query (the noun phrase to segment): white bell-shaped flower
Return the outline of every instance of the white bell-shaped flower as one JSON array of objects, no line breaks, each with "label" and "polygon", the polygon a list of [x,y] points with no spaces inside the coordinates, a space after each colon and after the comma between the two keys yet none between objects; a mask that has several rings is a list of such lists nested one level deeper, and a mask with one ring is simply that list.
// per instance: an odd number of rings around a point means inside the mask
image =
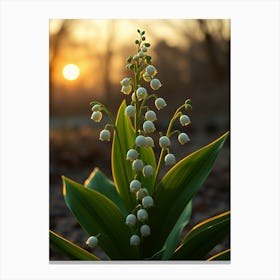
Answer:
[{"label": "white bell-shaped flower", "polygon": [[152,77],[154,77],[157,73],[157,72],[156,68],[152,65],[148,65],[145,70],[146,73]]},{"label": "white bell-shaped flower", "polygon": [[161,136],[159,140],[159,144],[161,148],[165,148],[169,147],[171,143],[169,138],[166,136]]},{"label": "white bell-shaped flower", "polygon": [[137,159],[139,154],[137,151],[138,150],[132,149],[131,149],[127,152],[126,159],[128,160],[132,160],[130,161]]},{"label": "white bell-shaped flower", "polygon": [[139,58],[138,54],[136,55],[134,55],[133,58],[134,61],[137,61]]},{"label": "white bell-shaped flower", "polygon": [[96,122],[100,122],[102,118],[102,112],[98,111],[94,111],[91,116],[91,119]]},{"label": "white bell-shaped flower", "polygon": [[131,82],[131,79],[129,78],[125,78],[120,82],[122,86],[129,86]]},{"label": "white bell-shaped flower", "polygon": [[126,86],[122,86],[121,91],[123,93],[127,95],[129,95],[132,89],[132,86],[130,85]]},{"label": "white bell-shaped flower", "polygon": [[146,145],[146,140],[145,136],[141,135],[138,135],[135,140],[135,142],[136,146],[141,147],[145,147]]},{"label": "white bell-shaped flower", "polygon": [[171,166],[175,164],[176,163],[176,159],[174,155],[175,154],[168,153],[165,157],[164,159],[165,163],[167,166]]},{"label": "white bell-shaped flower", "polygon": [[136,180],[132,180],[130,184],[130,188],[131,192],[135,192],[135,193],[140,190],[141,186],[141,182],[140,181],[135,179]]},{"label": "white bell-shaped flower", "polygon": [[181,125],[183,126],[187,126],[190,122],[190,118],[186,115],[181,115],[180,120]]},{"label": "white bell-shaped flower", "polygon": [[143,52],[147,52],[148,51],[147,47],[143,46],[141,48],[142,53]]},{"label": "white bell-shaped flower", "polygon": [[154,132],[156,128],[155,127],[152,121],[148,121],[148,120],[144,122],[143,125],[143,129],[145,133],[150,133]]},{"label": "white bell-shaped flower", "polygon": [[146,147],[154,147],[155,145],[154,144],[154,140],[149,136],[147,136],[146,139]]},{"label": "white bell-shaped flower", "polygon": [[92,236],[88,238],[86,242],[87,245],[92,248],[96,247],[98,244],[98,238],[96,236]]},{"label": "white bell-shaped flower", "polygon": [[162,86],[161,82],[157,79],[152,79],[150,83],[150,85],[153,90],[157,90]]},{"label": "white bell-shaped flower", "polygon": [[145,209],[141,209],[137,211],[137,219],[142,222],[146,221],[148,218],[148,213]]},{"label": "white bell-shaped flower", "polygon": [[104,141],[110,141],[110,139],[111,135],[109,130],[105,129],[101,131],[99,136],[99,140]]},{"label": "white bell-shaped flower", "polygon": [[144,72],[142,76],[143,78],[146,82],[150,82],[152,78],[151,77],[147,72]]},{"label": "white bell-shaped flower", "polygon": [[144,176],[145,177],[149,177],[153,175],[154,174],[154,170],[152,166],[150,165],[145,165],[143,168],[142,172]]},{"label": "white bell-shaped flower", "polygon": [[130,226],[135,226],[136,224],[137,219],[135,215],[133,214],[129,214],[126,218],[126,224]]},{"label": "white bell-shaped flower", "polygon": [[140,237],[137,235],[132,235],[130,239],[130,245],[133,246],[138,246],[140,243]]},{"label": "white bell-shaped flower", "polygon": [[162,98],[157,98],[155,101],[155,105],[158,110],[162,109],[167,106],[167,105],[166,101]]},{"label": "white bell-shaped flower", "polygon": [[139,172],[143,169],[144,165],[143,161],[139,159],[135,159],[132,164],[132,169],[136,172],[138,173]]},{"label": "white bell-shaped flower", "polygon": [[139,87],[136,92],[137,97],[139,101],[140,101],[146,98],[147,96],[147,90],[143,87]]},{"label": "white bell-shaped flower", "polygon": [[101,109],[101,105],[100,104],[96,104],[92,107],[92,111],[99,111]]},{"label": "white bell-shaped flower", "polygon": [[146,120],[151,121],[153,122],[157,120],[157,118],[156,113],[152,110],[148,110],[145,114],[145,118]]},{"label": "white bell-shaped flower", "polygon": [[190,142],[190,140],[189,136],[185,133],[181,133],[178,135],[178,139],[179,143],[183,145],[184,144],[188,142],[189,140]]},{"label": "white bell-shaped flower", "polygon": [[141,200],[146,196],[148,195],[148,190],[145,188],[141,188],[136,194],[136,198],[139,200]]},{"label": "white bell-shaped flower", "polygon": [[125,110],[125,115],[127,115],[129,117],[133,117],[135,113],[135,107],[132,105],[128,105]]},{"label": "white bell-shaped flower", "polygon": [[140,227],[140,232],[143,237],[146,237],[150,235],[151,234],[151,230],[149,225],[145,224]]},{"label": "white bell-shaped flower", "polygon": [[144,208],[150,208],[154,206],[154,202],[152,197],[150,196],[145,196],[142,200],[142,204]]}]

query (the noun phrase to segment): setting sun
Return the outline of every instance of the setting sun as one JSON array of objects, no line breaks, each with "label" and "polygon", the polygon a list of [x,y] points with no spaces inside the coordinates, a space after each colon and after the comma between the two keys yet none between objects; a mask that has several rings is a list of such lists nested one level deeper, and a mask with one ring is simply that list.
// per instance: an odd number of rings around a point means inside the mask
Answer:
[{"label": "setting sun", "polygon": [[78,66],[74,64],[67,64],[69,65],[64,66],[63,71],[63,75],[65,79],[70,80],[75,80],[79,77],[80,71]]}]

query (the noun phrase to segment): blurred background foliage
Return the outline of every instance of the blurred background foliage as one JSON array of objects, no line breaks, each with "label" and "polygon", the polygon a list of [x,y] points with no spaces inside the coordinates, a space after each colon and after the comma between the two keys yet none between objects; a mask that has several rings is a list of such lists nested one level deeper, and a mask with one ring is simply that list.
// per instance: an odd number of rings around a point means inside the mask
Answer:
[{"label": "blurred background foliage", "polygon": [[[114,19],[98,20],[52,19],[49,23],[49,73],[50,109],[50,228],[83,247],[86,237],[64,203],[61,188],[61,174],[83,183],[94,167],[98,166],[107,176],[111,177],[110,164],[110,143],[98,142],[99,132],[106,123],[106,117],[99,125],[90,121],[91,109],[88,102],[95,100],[101,101],[115,113],[124,95],[120,93],[120,80],[132,74],[124,68],[127,56],[136,54],[136,46],[134,42],[137,37],[137,29],[146,30],[147,42],[151,43],[150,52],[152,62],[158,70],[158,77],[163,85],[158,93],[167,100],[168,107],[158,113],[157,130],[164,132],[175,109],[188,98],[192,99],[193,109],[190,113],[192,124],[186,131],[192,140],[187,146],[182,147],[174,142],[173,151],[178,160],[187,154],[210,142],[228,130],[230,125],[230,21],[226,19],[206,19],[146,20],[142,19],[136,20]],[[229,140],[228,140],[209,178],[194,201],[193,219],[190,226],[206,218],[230,209],[229,164]],[[68,80],[63,73],[63,68],[69,64],[76,64],[80,76],[73,80]],[[51,259],[61,258],[51,251]]]}]

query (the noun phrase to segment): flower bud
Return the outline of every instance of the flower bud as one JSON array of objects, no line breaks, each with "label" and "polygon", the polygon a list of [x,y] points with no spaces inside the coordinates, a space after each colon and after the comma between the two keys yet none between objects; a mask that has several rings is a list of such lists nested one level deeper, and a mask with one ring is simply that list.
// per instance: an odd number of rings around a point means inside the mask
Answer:
[{"label": "flower bud", "polygon": [[143,87],[139,87],[136,92],[137,97],[139,101],[140,101],[146,98],[147,94],[147,90]]},{"label": "flower bud", "polygon": [[130,85],[131,81],[131,79],[129,78],[124,78],[121,82],[120,81],[121,85],[126,87]]},{"label": "flower bud", "polygon": [[166,165],[169,166],[174,165],[176,162],[175,156],[172,154],[170,153],[166,155],[164,160]]},{"label": "flower bud", "polygon": [[96,104],[92,107],[92,111],[99,111],[101,109],[101,105],[100,104]]},{"label": "flower bud", "polygon": [[143,168],[144,164],[142,160],[138,159],[135,159],[132,164],[132,169],[136,172],[140,172]]},{"label": "flower bud", "polygon": [[147,52],[148,49],[144,46],[141,48],[142,53],[143,52]]},{"label": "flower bud", "polygon": [[136,102],[136,96],[135,92],[133,92],[131,98],[133,102]]},{"label": "flower bud", "polygon": [[167,105],[164,99],[162,98],[157,98],[155,101],[155,105],[158,110],[162,109],[167,106]]},{"label": "flower bud", "polygon": [[94,111],[91,116],[91,119],[96,122],[100,122],[102,118],[102,112],[98,111]]},{"label": "flower bud", "polygon": [[137,180],[132,180],[130,184],[130,188],[131,192],[135,192],[135,193],[140,190],[141,186],[141,182]]},{"label": "flower bud", "polygon": [[150,208],[154,206],[154,202],[152,197],[150,196],[145,196],[142,200],[142,204],[144,208]]},{"label": "flower bud", "polygon": [[146,140],[145,136],[141,135],[138,135],[136,138],[135,142],[136,146],[141,147],[145,147],[146,145]]},{"label": "flower bud", "polygon": [[92,236],[88,238],[86,242],[87,245],[92,248],[96,247],[98,244],[98,240],[96,236]]},{"label": "flower bud", "polygon": [[143,237],[146,237],[150,235],[151,234],[151,230],[149,226],[145,224],[140,227],[140,232]]},{"label": "flower bud", "polygon": [[145,188],[141,188],[136,194],[136,198],[139,200],[142,200],[147,194],[148,196],[148,190]]},{"label": "flower bud", "polygon": [[142,222],[143,222],[148,219],[148,213],[145,209],[141,209],[137,211],[137,219]]},{"label": "flower bud", "polygon": [[138,54],[139,59],[140,58],[143,58],[144,55],[142,51],[141,50]]},{"label": "flower bud", "polygon": [[154,141],[151,137],[147,136],[146,139],[146,147],[154,147]]},{"label": "flower bud", "polygon": [[130,239],[130,245],[133,246],[138,246],[140,243],[140,237],[137,235],[132,235]]},{"label": "flower bud", "polygon": [[153,77],[154,76],[158,73],[157,72],[156,68],[152,65],[148,65],[145,70],[148,75]]},{"label": "flower bud", "polygon": [[142,78],[143,76],[143,78],[146,82],[150,82],[151,80],[151,78],[149,74],[145,72],[144,71]]},{"label": "flower bud", "polygon": [[154,173],[153,167],[150,165],[145,165],[143,168],[142,172],[144,176],[145,177],[149,177],[153,175]]},{"label": "flower bud", "polygon": [[139,59],[138,55],[134,55],[133,58],[133,60],[137,61]]},{"label": "flower bud", "polygon": [[157,79],[152,79],[150,83],[150,85],[153,90],[157,90],[162,86],[161,82]]},{"label": "flower bud", "polygon": [[178,139],[179,143],[183,145],[184,144],[188,142],[189,140],[190,142],[190,140],[189,136],[185,133],[181,133],[178,135]]},{"label": "flower bud", "polygon": [[121,91],[123,93],[127,95],[129,95],[132,89],[132,86],[130,85],[126,86],[122,86]]},{"label": "flower bud", "polygon": [[110,138],[111,134],[110,136],[110,131],[106,129],[105,129],[101,131],[99,136],[99,140],[104,141],[110,141]]},{"label": "flower bud", "polygon": [[136,216],[133,214],[129,214],[126,218],[126,224],[130,226],[135,226],[136,224]]},{"label": "flower bud", "polygon": [[125,115],[127,115],[129,117],[133,117],[135,113],[135,107],[132,105],[128,105],[125,110]]},{"label": "flower bud", "polygon": [[185,126],[189,124],[190,122],[190,120],[188,116],[186,115],[182,115],[180,118],[180,122],[182,126]]},{"label": "flower bud", "polygon": [[187,99],[185,102],[185,109],[187,110],[191,110],[192,109],[191,100],[192,99]]},{"label": "flower bud", "polygon": [[137,159],[139,154],[138,153],[135,149],[131,149],[127,152],[126,159],[129,160],[133,160]]},{"label": "flower bud", "polygon": [[159,143],[159,144],[161,148],[165,148],[169,147],[171,143],[169,138],[166,136],[162,136],[161,138],[160,136]]},{"label": "flower bud", "polygon": [[145,133],[151,133],[155,131],[155,127],[153,123],[154,122],[149,121],[145,121],[143,124],[143,129]]},{"label": "flower bud", "polygon": [[157,117],[155,112],[151,110],[148,110],[145,114],[145,119],[149,121],[152,121],[153,122],[157,120]]}]

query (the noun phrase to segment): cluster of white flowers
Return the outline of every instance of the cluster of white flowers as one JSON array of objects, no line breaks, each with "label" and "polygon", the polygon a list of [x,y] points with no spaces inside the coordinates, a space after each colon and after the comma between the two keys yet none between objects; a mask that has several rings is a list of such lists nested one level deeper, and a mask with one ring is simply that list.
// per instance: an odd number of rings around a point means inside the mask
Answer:
[{"label": "cluster of white flowers", "polygon": [[[131,168],[134,176],[128,186],[129,190],[136,196],[137,205],[126,218],[126,224],[131,228],[132,234],[130,240],[131,246],[137,246],[142,242],[143,238],[148,236],[153,232],[148,224],[149,218],[149,209],[154,206],[154,200],[147,190],[148,186],[145,186],[147,180],[143,179],[154,176],[154,181],[157,180],[159,166],[164,162],[168,166],[172,166],[177,162],[174,154],[170,152],[171,142],[170,137],[174,134],[178,133],[178,142],[183,145],[190,141],[189,137],[185,132],[177,131],[172,131],[172,126],[177,118],[183,128],[190,124],[190,117],[180,111],[183,109],[190,110],[191,106],[190,99],[186,99],[185,104],[178,108],[170,122],[168,129],[165,135],[160,134],[159,143],[161,152],[156,171],[151,163],[145,161],[141,153],[142,149],[148,149],[156,147],[152,136],[156,129],[157,115],[154,109],[146,103],[152,99],[154,102],[154,106],[157,110],[161,110],[165,108],[167,104],[164,98],[158,96],[158,91],[162,86],[162,82],[155,76],[159,73],[156,68],[151,62],[151,56],[147,55],[150,44],[145,42],[144,31],[137,30],[140,36],[135,42],[138,46],[136,55],[128,56],[126,68],[133,71],[133,78],[126,77],[121,80],[121,93],[131,97],[131,102],[125,109],[125,115],[134,120],[135,138],[134,145],[126,152],[126,160],[131,162]],[[107,113],[104,106],[99,104],[94,104],[91,119],[96,122],[100,122],[102,118],[102,110]],[[110,141],[110,131],[106,127],[100,133],[100,141]]]}]

